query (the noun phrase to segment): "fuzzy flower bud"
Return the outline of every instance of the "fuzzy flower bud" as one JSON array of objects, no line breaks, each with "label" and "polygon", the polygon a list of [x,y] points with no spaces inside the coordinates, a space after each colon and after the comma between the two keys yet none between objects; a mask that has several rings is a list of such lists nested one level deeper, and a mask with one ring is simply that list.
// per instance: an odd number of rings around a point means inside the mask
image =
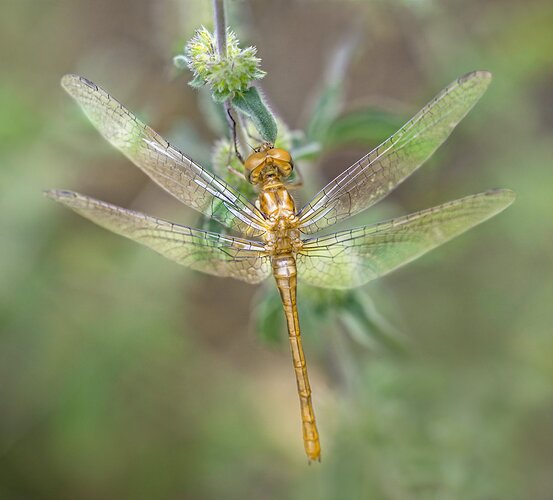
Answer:
[{"label": "fuzzy flower bud", "polygon": [[264,77],[266,73],[259,68],[260,59],[256,55],[257,49],[251,46],[240,50],[236,35],[231,31],[227,29],[227,41],[226,54],[223,58],[217,53],[215,36],[203,27],[198,29],[193,37],[186,45],[184,49],[184,55],[179,55],[174,58],[174,64],[180,69],[186,64],[195,76],[189,85],[196,87],[207,85],[211,88],[213,97],[219,103],[246,91],[250,86],[252,81]]}]

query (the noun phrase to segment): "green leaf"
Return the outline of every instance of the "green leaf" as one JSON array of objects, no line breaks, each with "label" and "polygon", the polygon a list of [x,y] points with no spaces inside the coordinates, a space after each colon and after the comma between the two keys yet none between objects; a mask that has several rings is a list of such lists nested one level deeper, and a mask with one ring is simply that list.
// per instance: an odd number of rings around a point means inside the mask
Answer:
[{"label": "green leaf", "polygon": [[187,67],[187,58],[183,55],[179,54],[173,58],[173,62],[176,67],[181,70],[186,69]]},{"label": "green leaf", "polygon": [[199,88],[205,85],[206,83],[204,79],[198,75],[195,75],[193,79],[187,83],[192,87],[197,88]]},{"label": "green leaf", "polygon": [[369,108],[349,113],[335,120],[330,126],[326,134],[324,146],[327,148],[340,146],[346,144],[356,144],[373,146],[383,141],[399,129],[404,122],[403,117],[384,111]]},{"label": "green leaf", "polygon": [[330,87],[326,87],[322,92],[317,101],[307,128],[307,137],[313,141],[319,141],[325,138],[328,129],[333,121],[339,113],[342,107],[343,101],[343,86],[341,82]]},{"label": "green leaf", "polygon": [[401,334],[391,325],[387,321],[378,311],[373,302],[362,289],[347,292],[342,303],[339,305],[340,313],[350,335],[353,339],[365,347],[382,346],[397,354],[405,354],[406,350]]},{"label": "green leaf", "polygon": [[255,330],[261,339],[270,344],[279,344],[285,337],[283,334],[285,327],[283,307],[277,288],[271,282],[272,287],[263,287],[255,301],[256,305],[253,317]]},{"label": "green leaf", "polygon": [[295,161],[306,159],[307,160],[312,160],[317,158],[321,154],[322,150],[321,144],[317,142],[309,142],[300,145],[291,149],[291,154]]},{"label": "green leaf", "polygon": [[255,87],[250,87],[247,91],[236,95],[232,100],[233,106],[251,120],[256,129],[264,140],[273,143],[276,141],[277,133],[277,127],[276,120],[259,93]]},{"label": "green leaf", "polygon": [[215,102],[220,104],[221,103],[225,102],[230,96],[230,92],[226,91],[219,91],[213,90],[212,93],[212,97]]},{"label": "green leaf", "polygon": [[348,70],[353,55],[354,49],[357,43],[358,34],[357,30],[352,30],[345,39],[338,44],[329,60],[325,69],[325,74],[323,80],[323,86],[319,91],[318,96],[315,102],[307,128],[307,137],[313,141],[323,141],[329,128],[341,111],[343,107],[345,90],[344,85],[345,76]]}]

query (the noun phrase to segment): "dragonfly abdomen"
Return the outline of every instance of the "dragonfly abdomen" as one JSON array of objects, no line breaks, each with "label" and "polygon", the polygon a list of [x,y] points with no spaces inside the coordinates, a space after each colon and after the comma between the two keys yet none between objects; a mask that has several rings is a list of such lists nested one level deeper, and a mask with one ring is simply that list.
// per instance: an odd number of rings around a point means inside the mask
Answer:
[{"label": "dragonfly abdomen", "polygon": [[297,270],[294,256],[290,253],[273,257],[272,262],[273,273],[282,301],[288,328],[289,340],[295,373],[300,404],[304,445],[307,456],[311,460],[320,460],[320,444],[311,397],[311,390],[307,370],[306,362],[302,344],[297,306]]}]

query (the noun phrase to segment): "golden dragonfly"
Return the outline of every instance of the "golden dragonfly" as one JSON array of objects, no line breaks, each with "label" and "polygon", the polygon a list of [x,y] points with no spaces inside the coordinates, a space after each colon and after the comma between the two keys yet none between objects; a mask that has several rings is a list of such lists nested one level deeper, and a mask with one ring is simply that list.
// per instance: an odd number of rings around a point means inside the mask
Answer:
[{"label": "golden dragonfly", "polygon": [[491,80],[491,73],[476,70],[461,77],[448,86],[393,135],[331,181],[304,207],[298,211],[286,183],[295,166],[289,152],[264,143],[248,157],[245,163],[248,181],[259,188],[259,198],[253,203],[235,189],[180,152],[97,85],[81,76],[67,75],[62,78],[62,86],[78,103],[99,132],[154,181],[178,200],[245,237],[233,236],[195,229],[122,208],[72,191],[50,190],[45,194],[105,228],[143,244],[172,260],[196,270],[222,277],[232,277],[255,285],[273,274],[281,297],[286,319],[300,405],[304,447],[309,460],[320,460],[321,450],[302,342],[297,307],[297,279],[317,287],[344,289],[357,287],[392,271],[500,212],[513,202],[515,194],[507,189],[489,190],[388,221],[313,238],[308,236],[346,219],[378,202],[419,167],[443,142],[484,93]]}]

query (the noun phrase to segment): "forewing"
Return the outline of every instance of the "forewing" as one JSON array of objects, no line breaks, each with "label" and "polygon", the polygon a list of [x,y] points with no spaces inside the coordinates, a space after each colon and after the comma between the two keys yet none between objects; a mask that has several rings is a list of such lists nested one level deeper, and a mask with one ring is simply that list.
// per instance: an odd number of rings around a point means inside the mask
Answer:
[{"label": "forewing", "polygon": [[270,262],[261,243],[238,238],[227,237],[214,233],[197,230],[129,210],[70,191],[53,190],[46,192],[47,196],[71,208],[76,212],[103,227],[147,246],[164,256],[178,263],[196,270],[222,277],[230,277],[251,283],[257,283],[268,277],[271,271]]},{"label": "forewing", "polygon": [[61,82],[64,89],[77,101],[93,124],[108,141],[120,150],[137,166],[159,185],[182,202],[230,228],[249,236],[255,236],[264,233],[263,216],[248,200],[219,178],[211,174],[172,146],[152,129],[143,123],[115,99],[91,81],[76,75],[65,75]]},{"label": "forewing", "polygon": [[384,275],[411,261],[500,212],[514,201],[515,195],[511,190],[494,190],[470,196],[383,223],[336,233],[325,237],[306,240],[300,253],[296,256],[299,279],[314,286],[329,288],[352,288]]},{"label": "forewing", "polygon": [[413,172],[444,142],[458,123],[469,111],[483,94],[491,81],[491,74],[482,70],[464,75],[443,90],[414,117],[392,136],[338,176],[320,191],[299,213],[299,228],[303,233],[311,234],[351,216],[369,207],[384,197]]}]

